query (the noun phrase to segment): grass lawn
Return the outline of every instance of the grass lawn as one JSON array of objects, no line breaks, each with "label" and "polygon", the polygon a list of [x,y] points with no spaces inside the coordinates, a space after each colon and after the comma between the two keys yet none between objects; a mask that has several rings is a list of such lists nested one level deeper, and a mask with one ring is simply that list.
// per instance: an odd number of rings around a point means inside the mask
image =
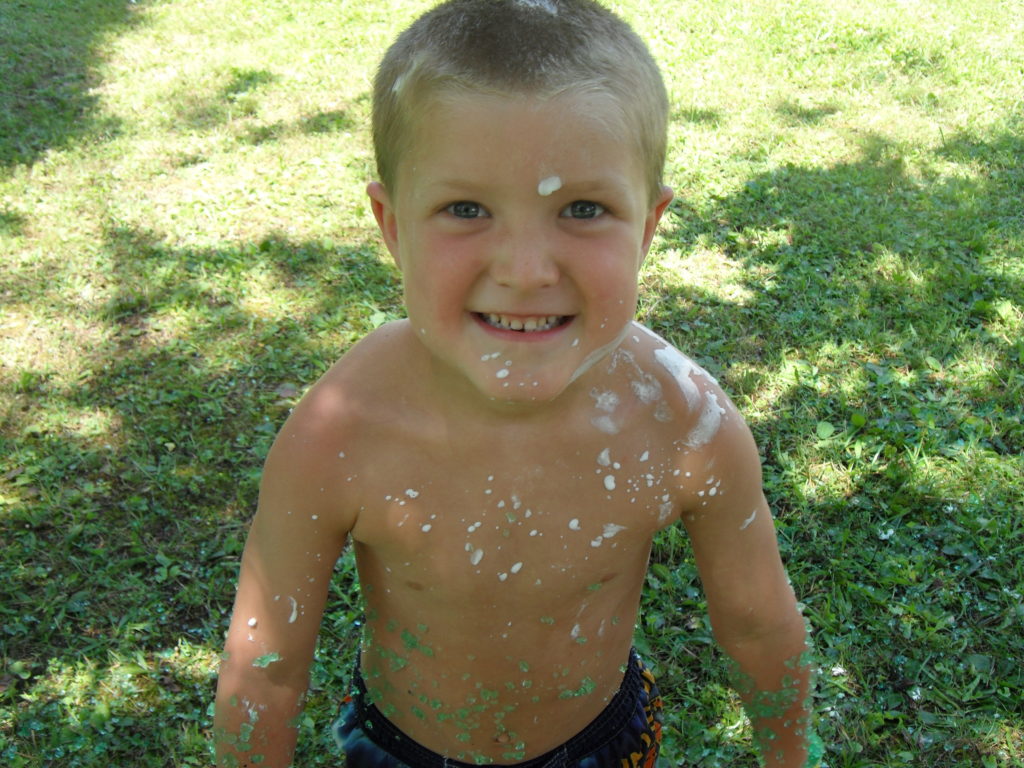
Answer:
[{"label": "grass lawn", "polygon": [[[206,743],[215,670],[263,457],[299,394],[353,341],[402,310],[396,271],[378,242],[362,189],[373,173],[368,126],[370,77],[384,45],[427,1],[300,3],[282,0],[6,0],[0,4],[0,680],[0,764],[11,768],[210,765]],[[811,625],[821,663],[817,703],[829,768],[1024,766],[1024,80],[1023,0],[718,0],[621,0],[614,4],[650,42],[665,71],[673,103],[667,180],[678,191],[643,273],[640,318],[715,373],[748,418],[763,451],[765,476],[792,581]],[[668,697],[667,762],[681,766],[754,766],[750,733],[715,648],[685,536],[669,530],[657,541],[637,635]],[[360,612],[350,556],[339,562],[296,765],[336,766],[325,745],[353,653]]]}]

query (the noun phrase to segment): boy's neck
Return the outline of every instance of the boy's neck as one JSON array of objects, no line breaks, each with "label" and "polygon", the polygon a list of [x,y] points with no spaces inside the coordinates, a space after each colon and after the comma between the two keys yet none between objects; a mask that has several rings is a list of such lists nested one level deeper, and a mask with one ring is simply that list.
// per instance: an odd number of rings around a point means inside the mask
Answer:
[{"label": "boy's neck", "polygon": [[[590,406],[586,396],[592,385],[588,383],[598,360],[591,361],[586,370],[582,370],[556,397],[548,400],[524,398],[520,399],[488,397],[473,386],[471,382],[444,361],[436,357],[424,346],[420,345],[423,357],[423,391],[426,401],[437,414],[462,424],[475,423],[488,428],[498,428],[519,425],[526,427],[545,426],[571,418],[579,406]],[[602,358],[614,350],[610,348],[604,351]]]}]

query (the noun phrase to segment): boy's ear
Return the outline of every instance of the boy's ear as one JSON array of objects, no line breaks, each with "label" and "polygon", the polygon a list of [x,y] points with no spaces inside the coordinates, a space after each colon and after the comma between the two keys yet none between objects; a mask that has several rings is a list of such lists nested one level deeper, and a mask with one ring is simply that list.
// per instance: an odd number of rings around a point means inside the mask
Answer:
[{"label": "boy's ear", "polygon": [[371,207],[386,246],[400,270],[401,266],[399,256],[397,223],[393,205],[387,190],[381,182],[373,181],[367,185],[366,190],[371,202]]},{"label": "boy's ear", "polygon": [[663,185],[660,194],[654,203],[645,220],[641,252],[642,258],[646,258],[648,251],[653,240],[654,233],[661,218],[674,196],[673,190],[669,187]]}]

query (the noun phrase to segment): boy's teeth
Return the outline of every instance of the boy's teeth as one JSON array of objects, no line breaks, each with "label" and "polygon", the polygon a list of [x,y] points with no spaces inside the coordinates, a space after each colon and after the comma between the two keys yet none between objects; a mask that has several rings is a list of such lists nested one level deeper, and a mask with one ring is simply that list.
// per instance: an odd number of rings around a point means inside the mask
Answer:
[{"label": "boy's teeth", "polygon": [[503,329],[530,332],[547,330],[557,325],[562,320],[561,316],[540,316],[524,318],[511,317],[504,315],[485,313],[484,317],[490,325]]}]

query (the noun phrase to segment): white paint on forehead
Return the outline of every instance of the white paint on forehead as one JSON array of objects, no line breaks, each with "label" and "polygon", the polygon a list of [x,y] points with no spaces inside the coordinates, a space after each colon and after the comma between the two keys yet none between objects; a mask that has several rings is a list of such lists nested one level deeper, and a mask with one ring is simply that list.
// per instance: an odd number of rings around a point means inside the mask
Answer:
[{"label": "white paint on forehead", "polygon": [[537,191],[540,196],[547,197],[562,188],[562,181],[560,177],[556,175],[544,178],[538,183]]}]

